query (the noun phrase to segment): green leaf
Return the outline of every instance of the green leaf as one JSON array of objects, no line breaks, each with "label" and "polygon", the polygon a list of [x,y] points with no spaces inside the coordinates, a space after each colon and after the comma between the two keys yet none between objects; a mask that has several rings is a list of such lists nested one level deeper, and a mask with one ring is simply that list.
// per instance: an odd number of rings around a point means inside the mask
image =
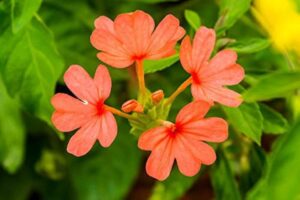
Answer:
[{"label": "green leaf", "polygon": [[25,134],[24,125],[23,125],[21,113],[17,102],[8,95],[0,77],[0,111],[1,109],[0,116],[0,161],[3,166],[9,173],[13,173],[19,168],[23,161],[24,152]]},{"label": "green leaf", "polygon": [[158,60],[145,60],[144,63],[144,70],[146,74],[149,73],[154,73],[154,72],[162,70],[166,68],[170,67],[179,60],[179,54],[175,54],[169,57]]},{"label": "green leaf", "polygon": [[142,3],[140,2],[145,3],[152,4],[161,3],[172,2],[176,2],[180,0],[128,0],[131,2],[135,2]]},{"label": "green leaf", "polygon": [[244,96],[245,101],[252,102],[257,101],[268,100],[273,98],[284,97],[288,95],[290,93],[299,88],[300,88],[300,74],[299,70],[294,72],[277,72],[270,74],[267,75],[259,79],[257,83],[252,86],[247,90],[243,93],[243,98]]},{"label": "green leaf", "polygon": [[260,105],[260,109],[264,119],[263,124],[263,128],[264,132],[268,133],[279,134],[286,132],[289,126],[288,122],[281,114],[270,107],[264,104],[258,104]]},{"label": "green leaf", "polygon": [[195,12],[191,10],[186,10],[185,9],[184,14],[186,20],[193,29],[196,30],[201,26],[201,20],[198,14]]},{"label": "green leaf", "polygon": [[[180,199],[184,194],[193,184],[196,180],[197,180],[198,176],[191,177],[187,177],[181,174],[177,168],[173,170],[171,174],[166,181],[160,182],[156,182],[151,195],[149,199],[152,200],[173,200]],[[204,167],[202,167],[201,171],[205,171]]]},{"label": "green leaf", "polygon": [[[96,145],[97,150],[84,157],[75,160],[71,165],[71,177],[76,193],[76,199],[81,200],[96,200],[119,199],[124,199],[124,197],[127,193],[136,177],[138,175],[141,158],[141,153],[136,146],[136,142],[132,136],[125,133],[123,127],[113,144],[107,149],[101,149],[101,152],[98,151],[100,147]],[[129,128],[125,128],[126,131]]]},{"label": "green leaf", "polygon": [[223,107],[224,110],[227,116],[230,123],[237,131],[241,132],[250,138],[258,144],[260,144],[261,137],[262,133],[263,123],[263,117],[260,111],[259,107],[257,103],[244,103],[237,107],[238,108]]},{"label": "green leaf", "polygon": [[231,169],[228,161],[225,155],[219,151],[217,156],[218,158],[215,164],[213,165],[211,173],[211,179],[213,187],[215,192],[216,198],[216,200],[223,200],[232,199],[237,200],[241,199],[241,196],[236,183],[234,177],[233,173]]},{"label": "green leaf", "polygon": [[2,73],[6,87],[10,95],[19,100],[25,110],[50,123],[50,118],[52,110],[52,106],[50,104],[50,99],[53,95],[56,83],[61,74],[63,67],[63,62],[56,49],[52,35],[42,22],[41,20],[34,18],[31,23],[15,35],[12,35],[11,29],[8,26],[5,31],[0,36],[0,46],[6,46],[0,49],[0,72]]},{"label": "green leaf", "polygon": [[246,11],[250,8],[251,0],[222,0],[220,3],[220,7],[219,18],[216,24],[215,28],[217,31],[218,35],[224,31],[228,29],[233,26],[240,17],[243,16]]},{"label": "green leaf", "polygon": [[42,0],[5,0],[5,3],[9,5],[10,9],[11,20],[12,22],[12,27],[13,33],[17,33],[19,31],[28,24],[34,15],[35,15],[39,8],[42,2]]},{"label": "green leaf", "polygon": [[300,159],[299,155],[300,137],[300,121],[298,120],[289,132],[281,136],[281,137],[276,143],[273,149],[274,150],[270,156],[269,162],[265,170],[265,175],[252,191],[248,195],[248,200],[266,200],[273,199],[271,200],[294,199],[299,199],[300,195],[300,184],[299,180],[300,174]]},{"label": "green leaf", "polygon": [[258,38],[252,38],[244,41],[240,41],[232,44],[233,45],[228,46],[228,48],[233,50],[241,54],[249,54],[253,53],[258,52],[270,46],[270,41],[266,39]]}]

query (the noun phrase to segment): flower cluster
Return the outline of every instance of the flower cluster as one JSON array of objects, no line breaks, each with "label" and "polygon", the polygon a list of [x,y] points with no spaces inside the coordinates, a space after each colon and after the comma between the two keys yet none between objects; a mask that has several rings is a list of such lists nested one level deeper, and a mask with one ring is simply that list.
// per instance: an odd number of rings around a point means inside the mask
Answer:
[{"label": "flower cluster", "polygon": [[[168,57],[176,53],[175,47],[177,43],[185,34],[185,30],[181,27],[178,19],[172,15],[167,15],[156,27],[153,18],[145,12],[139,11],[118,15],[114,21],[102,15],[95,20],[95,29],[90,38],[93,46],[100,51],[97,56],[101,61],[115,68],[125,68],[135,64],[139,87],[139,96],[137,100],[133,99],[129,100],[123,104],[120,110],[105,104],[105,100],[109,97],[111,89],[111,80],[109,72],[105,66],[99,65],[93,79],[82,67],[73,64],[64,75],[64,80],[67,86],[77,98],[72,97],[66,94],[58,93],[53,97],[51,102],[55,109],[52,118],[53,125],[60,131],[67,132],[78,129],[76,133],[72,136],[68,144],[67,151],[76,156],[82,156],[89,152],[97,140],[104,147],[109,147],[117,135],[117,124],[113,114],[126,118],[133,124],[146,124],[147,129],[142,130],[138,142],[138,148],[151,152],[146,165],[146,170],[149,175],[159,180],[165,180],[169,175],[175,160],[181,173],[187,176],[192,176],[198,173],[202,164],[209,165],[215,161],[216,157],[214,149],[205,142],[223,142],[228,136],[228,126],[226,121],[217,117],[203,118],[215,102],[228,106],[235,107],[241,105],[242,99],[239,94],[225,87],[225,86],[238,84],[244,78],[244,69],[236,63],[237,55],[233,50],[221,50],[211,59],[211,55],[214,49],[216,38],[214,30],[202,26],[197,31],[192,42],[188,35],[183,39],[180,48],[180,61],[185,71],[190,74],[189,78],[181,84],[175,92],[169,97],[165,99],[162,89],[152,93],[145,87],[143,61],[147,59],[154,60]],[[186,89],[191,84],[191,92],[194,100],[182,108],[178,114],[174,123],[162,118],[147,117],[150,109],[154,109],[167,112],[178,95]],[[150,124],[142,120],[146,118],[152,120]]]}]

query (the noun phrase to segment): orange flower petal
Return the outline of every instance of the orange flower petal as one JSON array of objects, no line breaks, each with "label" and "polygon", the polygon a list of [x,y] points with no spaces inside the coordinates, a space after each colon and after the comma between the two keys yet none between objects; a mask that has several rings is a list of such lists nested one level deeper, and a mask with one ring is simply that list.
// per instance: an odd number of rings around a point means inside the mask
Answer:
[{"label": "orange flower petal", "polygon": [[153,20],[151,16],[144,12],[139,10],[136,11],[132,13],[129,13],[121,14],[117,16],[114,22],[114,26],[116,33],[118,37],[131,53],[135,54],[136,56],[140,55],[141,56],[146,54],[147,52],[146,51],[150,41],[150,37],[155,25]]},{"label": "orange flower petal", "polygon": [[95,29],[92,33],[90,37],[91,44],[97,49],[108,53],[117,57],[129,57],[129,53],[125,46],[118,40],[117,36],[113,34],[110,30],[102,29]]},{"label": "orange flower petal", "polygon": [[94,81],[98,91],[98,97],[101,99],[106,100],[109,96],[111,91],[112,83],[111,78],[109,72],[105,66],[103,65],[99,65],[97,69],[94,77]]},{"label": "orange flower petal", "polygon": [[112,33],[114,34],[114,28],[113,21],[107,17],[105,16],[101,16],[99,17],[95,20],[94,24],[97,30],[98,29],[102,29],[107,30]]},{"label": "orange flower petal", "polygon": [[222,142],[226,140],[228,136],[228,125],[226,121],[220,118],[214,117],[210,117],[212,118],[208,118],[193,122],[187,123],[181,127],[181,131],[187,138],[198,140],[210,142]]},{"label": "orange flower petal", "polygon": [[149,47],[150,53],[151,55],[155,54],[151,52],[156,52],[163,48],[167,43],[171,41],[175,41],[181,38],[184,34],[182,34],[182,29],[179,29],[179,20],[175,17],[173,15],[169,14],[160,22],[153,33],[151,37],[151,43]]},{"label": "orange flower petal", "polygon": [[209,103],[208,103],[204,101],[195,101],[193,102],[188,104],[181,109],[178,114],[176,118],[176,124],[178,124],[182,125],[192,121],[195,121],[203,118],[208,111],[209,111],[210,107]]},{"label": "orange flower petal", "polygon": [[173,146],[173,140],[167,139],[169,140],[165,140],[158,145],[156,147],[151,153],[147,161],[146,166],[146,171],[148,175],[157,179],[161,181],[166,179],[169,175],[172,168],[172,166],[174,162],[174,156],[173,149],[172,144]]},{"label": "orange flower petal", "polygon": [[192,51],[192,47],[191,43],[190,38],[189,36],[186,36],[182,41],[180,49],[180,61],[182,65],[186,72],[191,73],[192,71],[192,62],[191,64],[192,57],[191,55]]},{"label": "orange flower petal", "polygon": [[71,138],[68,144],[67,149],[68,152],[78,157],[82,156],[89,152],[97,139],[98,134],[100,130],[100,127],[99,118],[95,118],[80,128]]},{"label": "orange flower petal", "polygon": [[174,148],[175,156],[179,170],[181,173],[187,176],[192,176],[196,175],[199,171],[201,166],[201,162],[195,157],[189,149],[189,146],[186,146],[182,140],[181,142],[181,137],[179,136],[178,138],[177,136],[174,142]]},{"label": "orange flower petal", "polygon": [[116,137],[117,133],[117,124],[115,119],[112,113],[110,112],[104,112],[103,115],[100,116],[100,123],[99,121],[100,126],[98,138],[98,140],[103,147],[109,147],[112,143]]},{"label": "orange flower petal", "polygon": [[56,129],[63,132],[68,132],[76,129],[79,128],[83,125],[88,121],[91,120],[92,116],[91,115],[75,113],[67,112],[54,112],[51,118],[51,120]]},{"label": "orange flower petal", "polygon": [[213,105],[213,101],[208,95],[205,91],[203,87],[203,85],[197,84],[192,84],[191,86],[191,90],[192,96],[193,96],[195,100],[202,100],[207,102],[211,105]]},{"label": "orange flower petal", "polygon": [[211,84],[215,84],[220,86],[227,85],[233,85],[237,84],[243,80],[244,76],[245,73],[243,68],[239,65],[238,64],[234,64],[230,66],[222,70],[221,70],[215,74],[207,76],[208,77],[203,78],[203,81],[208,82]]},{"label": "orange flower petal", "polygon": [[216,156],[215,152],[213,148],[207,144],[201,141],[191,139],[183,135],[180,138],[180,139],[184,146],[187,152],[188,150],[198,161],[206,165],[209,165],[215,162],[216,158]]},{"label": "orange flower petal", "polygon": [[223,87],[213,86],[206,86],[205,88],[205,92],[212,100],[224,105],[231,107],[238,107],[242,102],[243,101],[241,95],[238,93],[234,91]]},{"label": "orange flower petal", "polygon": [[112,55],[107,53],[101,52],[102,53],[98,53],[97,56],[100,60],[109,65],[118,68],[124,68],[129,66],[133,64],[134,60],[130,59],[126,57],[121,57]]},{"label": "orange flower petal", "polygon": [[231,50],[223,50],[219,52],[211,59],[211,60],[208,65],[201,69],[200,70],[200,74],[204,75],[203,76],[203,77],[210,76],[216,74],[217,74],[221,71],[235,64],[237,59],[237,53]]},{"label": "orange flower petal", "polygon": [[215,32],[213,29],[209,29],[205,27],[201,26],[196,33],[193,41],[192,56],[192,66],[194,70],[195,71],[199,71],[199,70],[203,64],[205,62],[208,60],[214,48],[216,37]]},{"label": "orange flower petal", "polygon": [[162,126],[154,128],[148,130],[142,134],[139,138],[138,143],[138,147],[143,150],[151,150],[158,145],[163,141],[167,139],[168,134],[167,133],[167,128]]},{"label": "orange flower petal", "polygon": [[56,110],[60,112],[64,112],[81,113],[91,113],[95,110],[94,109],[90,104],[83,104],[85,103],[67,94],[62,93],[58,93],[54,95],[51,100],[51,103],[55,109]]},{"label": "orange flower petal", "polygon": [[94,81],[89,75],[81,66],[77,65],[71,65],[64,75],[64,80],[69,89],[79,98],[84,101],[87,101],[94,104],[97,103],[98,97],[98,93]]}]

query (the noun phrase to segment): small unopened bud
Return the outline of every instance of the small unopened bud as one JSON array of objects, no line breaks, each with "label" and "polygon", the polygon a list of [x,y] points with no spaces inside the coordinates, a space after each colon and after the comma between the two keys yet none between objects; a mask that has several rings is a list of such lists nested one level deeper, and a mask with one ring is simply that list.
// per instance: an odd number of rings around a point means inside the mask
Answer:
[{"label": "small unopened bud", "polygon": [[123,104],[121,110],[126,113],[133,112],[143,112],[143,110],[144,110],[142,105],[137,101],[133,99],[131,100],[129,100],[124,103]]},{"label": "small unopened bud", "polygon": [[153,103],[157,104],[158,103],[164,98],[164,94],[163,90],[158,90],[153,93],[152,94],[151,98],[152,98]]}]

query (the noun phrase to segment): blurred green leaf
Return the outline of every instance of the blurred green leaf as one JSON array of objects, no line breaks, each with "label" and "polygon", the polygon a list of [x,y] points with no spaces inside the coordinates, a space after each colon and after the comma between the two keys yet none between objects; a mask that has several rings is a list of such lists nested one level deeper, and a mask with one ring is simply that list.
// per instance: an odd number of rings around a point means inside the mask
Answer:
[{"label": "blurred green leaf", "polygon": [[169,57],[158,60],[145,60],[144,63],[144,70],[146,74],[149,73],[154,73],[154,72],[162,70],[166,68],[170,67],[179,60],[179,55],[178,53]]},{"label": "blurred green leaf", "polygon": [[[136,146],[136,142],[132,136],[123,131],[124,126],[120,131],[116,141],[107,149],[101,149],[103,152],[90,152],[90,155],[83,158],[76,159],[71,165],[71,176],[72,182],[76,191],[76,196],[78,200],[93,200],[124,199],[124,197],[127,193],[136,177],[138,175],[141,158],[141,153]],[[101,148],[96,143],[96,148]]]},{"label": "blurred green leaf", "polygon": [[236,42],[228,46],[228,48],[233,50],[241,54],[249,54],[253,53],[258,52],[270,46],[270,41],[266,39],[258,38],[252,38],[250,39],[246,39],[248,40]]},{"label": "blurred green leaf", "polygon": [[216,163],[213,165],[211,173],[211,179],[213,187],[215,192],[216,198],[216,200],[225,200],[232,199],[237,200],[241,199],[241,196],[236,183],[233,173],[231,169],[228,161],[225,155],[220,151],[219,150]]},{"label": "blurred green leaf", "polygon": [[186,20],[193,29],[196,30],[201,26],[201,20],[199,16],[195,11],[190,10],[186,10],[185,9],[184,14]]},{"label": "blurred green leaf", "polygon": [[242,148],[244,148],[244,152],[240,160],[241,166],[241,173],[239,176],[239,187],[242,194],[242,199],[245,199],[245,196],[250,189],[257,183],[262,176],[264,167],[265,167],[266,161],[267,158],[265,153],[264,150],[257,145],[251,142],[250,146],[243,144]]},{"label": "blurred green leaf", "polygon": [[298,120],[288,133],[282,135],[280,139],[276,143],[273,149],[268,165],[266,166],[265,173],[263,177],[253,190],[248,194],[248,200],[267,200],[298,199],[300,198],[300,184],[299,180],[300,174],[300,159],[299,155],[300,137],[300,121]]},{"label": "blurred green leaf", "polygon": [[[151,195],[149,199],[152,200],[173,200],[180,199],[184,194],[193,184],[197,179],[199,175],[197,175],[193,177],[187,177],[181,174],[177,168],[172,170],[171,174],[168,178],[168,179],[162,182],[157,181],[154,187]],[[205,167],[202,167],[201,171],[205,170]]]},{"label": "blurred green leaf", "polygon": [[228,119],[232,125],[237,131],[241,132],[250,138],[258,144],[260,144],[261,137],[262,133],[263,123],[263,117],[260,111],[259,107],[257,103],[244,103],[239,106],[239,107],[235,108],[227,107],[223,107],[223,109],[227,115]]},{"label": "blurred green leaf", "polygon": [[130,0],[128,1],[134,2],[135,1],[141,3],[141,2],[144,3],[154,4],[159,3],[172,2],[176,2],[180,0]]},{"label": "blurred green leaf", "polygon": [[50,32],[40,19],[34,18],[30,24],[17,34],[13,36],[10,27],[7,27],[5,31],[0,36],[0,46],[6,46],[0,49],[0,72],[2,73],[6,87],[10,95],[19,99],[22,106],[25,110],[46,121],[46,122],[50,122],[50,116],[52,111],[52,107],[50,104],[50,99],[54,92],[55,86],[63,68],[63,62],[56,49],[52,35]]},{"label": "blurred green leaf", "polygon": [[243,93],[243,98],[244,96],[245,101],[252,102],[257,101],[268,100],[274,98],[287,96],[288,94],[296,89],[300,88],[300,74],[299,70],[294,72],[275,72],[271,74],[269,74],[259,79],[257,83],[252,86],[247,90]]},{"label": "blurred green leaf", "polygon": [[5,4],[9,6],[10,10],[11,19],[12,23],[12,27],[13,33],[17,33],[19,31],[28,24],[34,15],[35,15],[39,8],[42,2],[42,0],[5,0]]},{"label": "blurred green leaf", "polygon": [[216,29],[218,35],[224,31],[228,29],[233,26],[240,17],[244,15],[244,14],[250,7],[251,0],[224,0],[220,1],[220,7],[219,18],[215,26],[215,30]]},{"label": "blurred green leaf", "polygon": [[264,132],[268,133],[279,134],[286,132],[289,126],[288,122],[281,114],[270,107],[264,104],[258,104],[260,105],[260,109],[264,119],[263,124],[263,128]]},{"label": "blurred green leaf", "polygon": [[21,114],[18,103],[8,95],[0,77],[0,161],[3,166],[9,173],[13,173],[19,168],[23,161],[24,152],[25,134],[24,126],[22,120]]}]

